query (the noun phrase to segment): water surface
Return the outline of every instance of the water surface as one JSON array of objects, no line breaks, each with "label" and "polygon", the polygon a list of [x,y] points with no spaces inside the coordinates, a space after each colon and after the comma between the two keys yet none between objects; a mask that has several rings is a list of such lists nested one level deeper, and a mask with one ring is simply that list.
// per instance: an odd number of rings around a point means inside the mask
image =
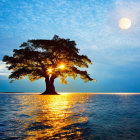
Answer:
[{"label": "water surface", "polygon": [[0,139],[8,139],[12,140],[21,139],[29,139],[36,140],[34,139],[43,140],[41,139],[48,140],[85,140],[139,140],[140,136],[140,95],[127,95],[122,94],[116,95],[89,94],[80,94],[75,94],[53,95],[34,95],[12,94],[0,94]]}]

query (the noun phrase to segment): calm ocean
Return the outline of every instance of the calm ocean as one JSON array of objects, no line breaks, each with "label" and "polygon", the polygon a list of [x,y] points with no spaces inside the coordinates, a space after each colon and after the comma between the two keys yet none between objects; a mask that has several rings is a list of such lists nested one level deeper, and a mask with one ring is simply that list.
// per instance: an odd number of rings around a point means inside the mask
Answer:
[{"label": "calm ocean", "polygon": [[91,94],[80,94],[76,94],[50,95],[42,95],[4,94],[0,94],[0,140],[21,140],[26,139],[37,140],[101,140],[140,140],[140,95],[123,94],[115,95]]}]

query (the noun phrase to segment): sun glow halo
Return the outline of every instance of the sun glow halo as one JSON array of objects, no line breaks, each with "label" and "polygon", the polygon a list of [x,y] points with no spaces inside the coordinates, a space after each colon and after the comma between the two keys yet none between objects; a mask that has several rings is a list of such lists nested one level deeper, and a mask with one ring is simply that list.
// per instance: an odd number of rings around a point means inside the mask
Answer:
[{"label": "sun glow halo", "polygon": [[49,68],[48,71],[48,73],[52,73],[52,68]]},{"label": "sun glow halo", "polygon": [[63,69],[65,68],[64,64],[63,64],[58,67],[58,68]]},{"label": "sun glow halo", "polygon": [[122,17],[119,21],[119,26],[121,29],[126,30],[130,28],[132,24],[131,20],[128,18],[123,17],[123,19]]}]

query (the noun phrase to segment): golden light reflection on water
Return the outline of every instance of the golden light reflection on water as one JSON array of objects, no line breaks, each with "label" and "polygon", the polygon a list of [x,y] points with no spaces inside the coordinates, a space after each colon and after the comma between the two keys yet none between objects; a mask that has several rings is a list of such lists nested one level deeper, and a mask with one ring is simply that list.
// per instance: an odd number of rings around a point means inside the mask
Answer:
[{"label": "golden light reflection on water", "polygon": [[[78,123],[82,123],[87,122],[87,117],[83,116],[81,112],[85,112],[85,110],[84,103],[88,100],[88,96],[87,95],[83,96],[70,94],[64,94],[59,96],[57,95],[49,95],[45,96],[39,95],[30,95],[18,96],[18,100],[19,100],[22,107],[20,113],[19,111],[19,115],[23,114],[28,116],[25,122],[23,129],[26,133],[27,137],[24,139],[60,139],[69,137],[69,138],[73,135],[76,137],[80,137],[81,140],[83,138],[79,136],[82,134],[79,127],[73,128],[72,127],[73,124]],[[69,130],[68,126],[69,127],[71,128]]]}]

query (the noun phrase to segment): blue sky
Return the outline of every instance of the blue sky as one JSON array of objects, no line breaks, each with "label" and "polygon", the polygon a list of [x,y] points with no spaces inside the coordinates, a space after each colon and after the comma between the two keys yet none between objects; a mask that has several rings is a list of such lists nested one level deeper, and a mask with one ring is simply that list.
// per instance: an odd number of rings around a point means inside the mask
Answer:
[{"label": "blue sky", "polygon": [[[12,55],[12,50],[19,47],[21,43],[30,39],[51,39],[55,33],[56,34],[64,38],[69,38],[76,41],[76,42],[81,54],[87,54],[94,64],[89,67],[88,71],[92,77],[98,80],[97,84],[93,82],[84,83],[82,80],[78,79],[74,81],[70,77],[68,80],[68,85],[60,85],[58,78],[55,82],[56,90],[63,92],[140,92],[140,39],[140,1],[138,0],[85,0],[15,0],[0,0],[0,91],[12,91],[35,92],[42,92],[45,88],[44,80],[39,80],[31,84],[27,79],[13,82],[15,83],[10,84],[8,78],[8,72],[5,68],[5,65],[1,61],[4,55]],[[132,20],[132,26],[127,30],[123,30],[117,25],[121,17],[126,17]]]}]

